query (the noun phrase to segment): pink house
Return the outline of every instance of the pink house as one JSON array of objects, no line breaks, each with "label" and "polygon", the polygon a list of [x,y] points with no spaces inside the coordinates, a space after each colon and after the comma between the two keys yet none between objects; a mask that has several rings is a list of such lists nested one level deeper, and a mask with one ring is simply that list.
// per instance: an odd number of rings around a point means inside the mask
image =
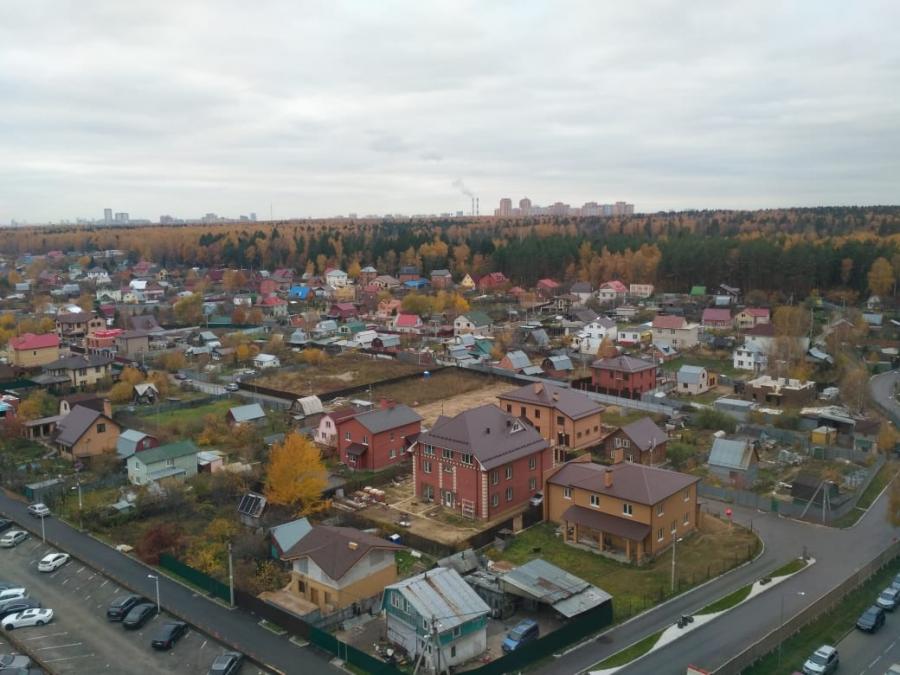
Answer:
[{"label": "pink house", "polygon": [[720,329],[726,329],[732,327],[732,319],[730,310],[722,308],[708,308],[703,311],[702,318],[702,324],[705,328]]}]

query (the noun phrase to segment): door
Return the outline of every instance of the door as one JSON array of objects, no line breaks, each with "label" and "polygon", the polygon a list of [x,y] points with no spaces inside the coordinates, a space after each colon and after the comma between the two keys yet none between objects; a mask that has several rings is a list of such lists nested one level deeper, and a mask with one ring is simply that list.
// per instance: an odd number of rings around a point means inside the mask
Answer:
[{"label": "door", "polygon": [[444,506],[448,508],[453,508],[454,504],[454,498],[453,493],[449,491],[445,491],[444,496]]}]

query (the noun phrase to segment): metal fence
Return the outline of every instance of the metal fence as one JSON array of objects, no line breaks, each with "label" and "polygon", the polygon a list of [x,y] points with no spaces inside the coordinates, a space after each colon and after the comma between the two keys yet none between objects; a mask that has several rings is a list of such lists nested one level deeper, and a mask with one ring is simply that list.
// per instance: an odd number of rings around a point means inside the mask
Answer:
[{"label": "metal fence", "polygon": [[881,569],[900,555],[900,542],[895,542],[873,560],[856,571],[848,578],[807,607],[752,645],[732,658],[714,671],[715,675],[737,675],[760,659],[774,651],[780,643],[794,635],[811,622],[835,609],[847,595],[859,587]]}]

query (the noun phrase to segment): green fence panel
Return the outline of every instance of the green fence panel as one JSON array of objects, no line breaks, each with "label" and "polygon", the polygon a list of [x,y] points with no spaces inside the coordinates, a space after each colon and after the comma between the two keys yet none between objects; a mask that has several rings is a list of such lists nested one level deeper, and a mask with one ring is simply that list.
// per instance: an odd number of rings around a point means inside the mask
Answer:
[{"label": "green fence panel", "polygon": [[192,567],[172,556],[165,553],[161,553],[159,561],[161,567],[181,577],[196,586],[225,601],[230,601],[230,590],[227,585]]}]

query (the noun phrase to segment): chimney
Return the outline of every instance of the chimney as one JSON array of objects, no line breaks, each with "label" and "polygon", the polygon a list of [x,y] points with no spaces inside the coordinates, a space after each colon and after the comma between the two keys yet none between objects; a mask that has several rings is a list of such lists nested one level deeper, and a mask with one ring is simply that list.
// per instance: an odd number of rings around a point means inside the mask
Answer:
[{"label": "chimney", "polygon": [[535,382],[533,385],[533,390],[534,394],[541,394],[543,390],[543,385],[539,382]]},{"label": "chimney", "polygon": [[103,402],[103,414],[108,418],[112,419],[112,411],[110,399],[104,397]]},{"label": "chimney", "polygon": [[354,541],[350,541],[349,543],[348,541],[348,548],[351,550],[357,550],[358,546],[358,543]]},{"label": "chimney", "polygon": [[552,397],[554,402],[559,400],[559,393],[558,391],[554,391]]},{"label": "chimney", "polygon": [[613,483],[612,469],[607,468],[604,474],[604,487],[608,489],[612,487]]}]

